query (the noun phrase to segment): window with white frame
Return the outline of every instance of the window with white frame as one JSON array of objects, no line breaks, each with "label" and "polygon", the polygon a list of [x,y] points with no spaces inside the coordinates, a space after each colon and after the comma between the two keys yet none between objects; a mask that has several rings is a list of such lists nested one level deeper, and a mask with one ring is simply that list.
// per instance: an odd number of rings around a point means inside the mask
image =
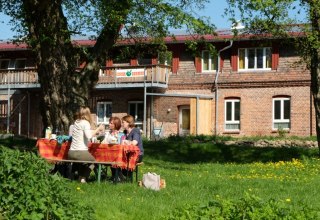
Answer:
[{"label": "window with white frame", "polygon": [[290,99],[289,97],[285,97],[281,98],[273,98],[273,129],[290,129],[290,110],[291,106]]},{"label": "window with white frame", "polygon": [[263,48],[240,48],[239,50],[238,59],[239,57],[238,68],[240,70],[271,70],[272,57],[271,48],[267,47]]},{"label": "window with white frame", "polygon": [[217,68],[218,63],[218,59],[217,56],[213,56],[210,52],[210,51],[205,50],[203,51],[202,52],[202,62],[201,64],[202,68],[202,72],[215,72]]},{"label": "window with white frame", "polygon": [[129,101],[128,104],[128,114],[133,116],[135,120],[135,124],[139,127],[141,127],[143,120],[143,110],[144,108],[143,101]]},{"label": "window with white frame", "polygon": [[109,119],[112,115],[112,102],[108,102],[102,101],[104,102],[97,102],[97,123],[109,124]]},{"label": "window with white frame", "polygon": [[240,130],[240,99],[226,99],[225,102],[225,130]]},{"label": "window with white frame", "polygon": [[0,62],[0,69],[22,69],[26,68],[26,59],[1,59]]}]

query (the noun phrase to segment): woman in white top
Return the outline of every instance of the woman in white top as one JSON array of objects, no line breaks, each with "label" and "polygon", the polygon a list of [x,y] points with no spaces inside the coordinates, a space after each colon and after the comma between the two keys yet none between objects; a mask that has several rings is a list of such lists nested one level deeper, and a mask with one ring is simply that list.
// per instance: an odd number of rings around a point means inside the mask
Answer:
[{"label": "woman in white top", "polygon": [[[70,148],[68,154],[68,159],[76,160],[89,161],[93,161],[96,159],[88,152],[88,144],[89,140],[99,132],[104,132],[104,126],[102,123],[96,130],[91,130],[91,126],[92,122],[90,109],[87,107],[80,107],[78,115],[78,119],[74,123],[72,130],[72,140]],[[89,176],[91,171],[88,164],[80,164],[79,169],[79,177],[81,182],[85,182]]]}]

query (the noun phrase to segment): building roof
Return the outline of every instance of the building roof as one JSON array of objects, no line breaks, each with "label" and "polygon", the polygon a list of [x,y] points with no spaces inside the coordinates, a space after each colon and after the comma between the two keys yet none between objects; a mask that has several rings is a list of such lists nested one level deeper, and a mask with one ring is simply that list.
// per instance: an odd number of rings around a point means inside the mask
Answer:
[{"label": "building roof", "polygon": [[[169,36],[164,39],[165,43],[169,44],[184,43],[191,40],[203,39],[209,42],[223,42],[233,39],[237,41],[245,40],[249,40],[255,37],[254,40],[263,39],[268,39],[275,38],[268,34],[259,35],[249,34],[242,34],[235,37],[230,29],[222,29],[216,31],[216,34],[206,35],[202,35],[180,34],[176,34],[172,36]],[[26,43],[22,43],[18,44],[10,42],[0,42],[0,51],[24,50],[28,50],[29,49]],[[84,39],[74,39],[73,44],[81,46],[88,47],[94,46],[96,40]],[[124,39],[117,42],[118,45],[131,45],[136,42],[132,39]],[[292,31],[291,30],[290,35],[293,36],[302,36],[301,30],[296,30],[296,29]],[[142,40],[147,42],[151,39],[146,38]],[[298,29],[300,26],[298,24]]]}]

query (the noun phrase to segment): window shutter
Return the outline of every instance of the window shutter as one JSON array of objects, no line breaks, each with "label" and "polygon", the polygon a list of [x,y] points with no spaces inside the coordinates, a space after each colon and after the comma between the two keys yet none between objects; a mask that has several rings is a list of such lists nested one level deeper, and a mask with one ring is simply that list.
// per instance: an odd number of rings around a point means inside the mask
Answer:
[{"label": "window shutter", "polygon": [[179,56],[179,52],[178,48],[174,48],[172,52],[173,53],[172,56],[173,56],[172,61],[172,72],[173,74],[177,74],[177,73],[179,66],[179,60],[180,60]]},{"label": "window shutter", "polygon": [[279,62],[279,46],[276,42],[274,45],[273,43],[272,54],[272,70],[277,70]]},{"label": "window shutter", "polygon": [[231,61],[232,71],[237,72],[238,70],[238,48],[232,48],[231,55]]},{"label": "window shutter", "polygon": [[201,73],[202,71],[201,61],[201,57],[195,57],[195,63],[196,73]]},{"label": "window shutter", "polygon": [[136,59],[131,59],[130,61],[130,65],[133,66],[137,66],[138,64],[138,60]]},{"label": "window shutter", "polygon": [[[113,60],[112,59],[108,59],[106,62],[106,67],[112,67],[113,65]],[[106,72],[107,75],[109,75],[113,72],[112,71],[111,69],[107,69]]]},{"label": "window shutter", "polygon": [[108,59],[106,62],[106,67],[110,67],[113,66],[113,60],[112,59]]}]

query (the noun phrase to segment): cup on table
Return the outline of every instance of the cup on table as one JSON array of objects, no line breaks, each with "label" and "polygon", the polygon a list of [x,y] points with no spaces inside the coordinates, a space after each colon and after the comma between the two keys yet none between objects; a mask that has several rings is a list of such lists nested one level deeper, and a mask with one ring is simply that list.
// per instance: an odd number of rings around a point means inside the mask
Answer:
[{"label": "cup on table", "polygon": [[55,134],[51,134],[50,139],[54,139],[54,141],[57,137],[57,135]]}]

